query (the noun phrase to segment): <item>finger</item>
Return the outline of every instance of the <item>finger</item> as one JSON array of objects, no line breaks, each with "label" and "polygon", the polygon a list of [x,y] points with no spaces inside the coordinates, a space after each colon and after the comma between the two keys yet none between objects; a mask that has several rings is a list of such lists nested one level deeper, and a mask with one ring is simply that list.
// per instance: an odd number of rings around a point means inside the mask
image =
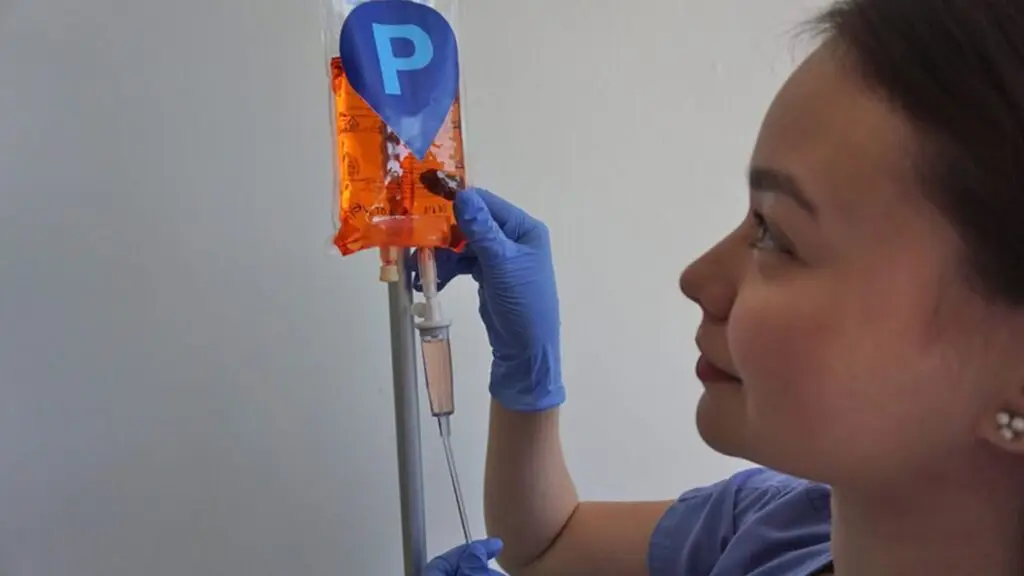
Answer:
[{"label": "finger", "polygon": [[433,558],[425,567],[424,576],[454,576],[458,574],[458,568],[448,556],[452,554],[451,550],[448,554]]},{"label": "finger", "polygon": [[511,242],[502,229],[493,217],[487,204],[480,193],[480,189],[467,189],[457,195],[455,205],[455,212],[459,227],[465,236],[469,247],[481,258],[492,260],[501,258],[510,246]]},{"label": "finger", "polygon": [[458,276],[467,275],[471,273],[475,263],[475,257],[464,254],[458,254],[450,252],[446,252],[438,259],[437,268],[438,292],[444,290],[447,285]]},{"label": "finger", "polygon": [[492,217],[508,238],[514,242],[519,242],[527,234],[531,232],[539,226],[540,222],[522,209],[501,197],[485,189],[473,189],[487,207]]},{"label": "finger", "polygon": [[495,538],[479,541],[474,541],[466,547],[458,561],[459,574],[479,574],[483,573],[490,574],[489,566],[489,562],[496,557],[503,547],[502,541]]},{"label": "finger", "polygon": [[[438,282],[438,291],[442,290],[455,278],[461,275],[467,275],[471,274],[476,263],[475,255],[468,249],[460,253],[445,249],[436,249],[434,256]],[[422,280],[418,262],[418,250],[411,253],[406,263],[408,269],[412,271],[411,278],[412,288],[418,292],[422,292]]]},{"label": "finger", "polygon": [[526,215],[524,211],[505,199],[485,189],[472,187],[460,192],[455,199],[454,206],[457,217],[477,199],[481,200],[499,226],[503,226],[511,220],[514,220]]},{"label": "finger", "polygon": [[485,540],[474,542],[470,547],[478,547],[483,553],[487,560],[492,560],[499,554],[503,548],[503,541],[498,538],[489,538]]}]

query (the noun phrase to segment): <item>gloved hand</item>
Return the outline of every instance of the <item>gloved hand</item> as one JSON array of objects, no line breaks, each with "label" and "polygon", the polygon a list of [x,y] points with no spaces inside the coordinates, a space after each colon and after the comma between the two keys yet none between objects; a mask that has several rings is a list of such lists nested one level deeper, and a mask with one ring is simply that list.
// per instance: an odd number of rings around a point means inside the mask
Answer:
[{"label": "gloved hand", "polygon": [[[439,286],[443,288],[457,275],[470,274],[479,284],[479,309],[493,353],[489,388],[492,397],[509,410],[524,412],[541,411],[560,405],[566,399],[561,373],[559,307],[548,230],[544,224],[510,203],[484,189],[470,188],[457,193],[454,202],[456,220],[467,241],[467,248],[461,253],[444,250],[436,250]],[[413,285],[418,292],[422,290],[414,256],[410,264],[414,272]]]},{"label": "gloved hand", "polygon": [[479,540],[472,543],[459,546],[432,560],[427,565],[423,576],[500,576],[500,572],[489,568],[488,563],[500,553],[503,543],[498,539],[493,539]]}]

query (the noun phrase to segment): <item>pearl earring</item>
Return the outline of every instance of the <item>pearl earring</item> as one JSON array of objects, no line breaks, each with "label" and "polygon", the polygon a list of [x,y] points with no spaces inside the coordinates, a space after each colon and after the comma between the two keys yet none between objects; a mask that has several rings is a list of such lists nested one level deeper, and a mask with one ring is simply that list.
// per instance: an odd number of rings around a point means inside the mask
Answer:
[{"label": "pearl earring", "polygon": [[1006,441],[1012,441],[1016,440],[1022,435],[1024,435],[1024,417],[1017,415],[1012,415],[1007,411],[1000,411],[996,416],[996,422],[1000,433]]}]

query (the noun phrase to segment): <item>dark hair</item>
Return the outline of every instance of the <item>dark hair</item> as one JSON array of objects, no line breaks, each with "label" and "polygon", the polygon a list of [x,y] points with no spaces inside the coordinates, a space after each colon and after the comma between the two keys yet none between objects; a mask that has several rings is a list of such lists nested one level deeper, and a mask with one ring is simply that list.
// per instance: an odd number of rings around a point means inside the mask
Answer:
[{"label": "dark hair", "polygon": [[1015,306],[1024,306],[1024,0],[839,0],[810,22],[812,30],[836,40],[868,85],[881,91],[917,127],[922,139],[918,163],[928,199],[958,231],[965,248],[965,260],[973,287],[984,296]]}]

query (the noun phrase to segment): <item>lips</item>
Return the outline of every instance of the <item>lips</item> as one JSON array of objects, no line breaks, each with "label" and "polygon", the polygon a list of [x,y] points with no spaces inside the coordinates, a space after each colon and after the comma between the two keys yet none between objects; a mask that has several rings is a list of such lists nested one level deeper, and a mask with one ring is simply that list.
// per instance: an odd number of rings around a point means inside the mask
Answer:
[{"label": "lips", "polygon": [[731,382],[736,383],[740,382],[739,378],[731,373],[713,363],[706,356],[702,355],[698,359],[695,370],[697,378],[702,382],[706,383],[713,382]]},{"label": "lips", "polygon": [[715,354],[728,348],[724,346],[710,346],[711,342],[725,343],[724,334],[720,333],[723,328],[702,323],[698,327],[694,341],[699,353],[699,357],[695,367],[696,377],[703,383],[717,382],[740,383],[741,381],[734,369],[730,370],[731,364],[718,363],[714,358],[729,357],[727,353]]}]

